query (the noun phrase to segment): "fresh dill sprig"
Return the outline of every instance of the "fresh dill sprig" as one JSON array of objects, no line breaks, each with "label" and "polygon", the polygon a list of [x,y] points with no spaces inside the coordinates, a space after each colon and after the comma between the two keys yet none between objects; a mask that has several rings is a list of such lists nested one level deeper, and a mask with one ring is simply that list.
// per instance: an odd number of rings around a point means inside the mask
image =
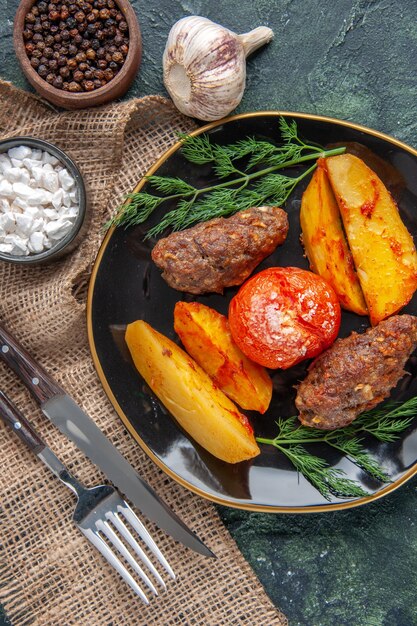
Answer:
[{"label": "fresh dill sprig", "polygon": [[[299,136],[295,120],[289,122],[281,117],[278,122],[283,143],[277,146],[267,141],[249,137],[227,145],[213,144],[208,135],[191,136],[182,134],[178,136],[182,142],[181,153],[193,165],[211,165],[212,171],[219,181],[205,187],[197,188],[181,179],[153,175],[146,178],[149,185],[162,195],[156,195],[146,192],[133,193],[128,196],[126,202],[106,226],[129,226],[143,223],[164,202],[169,201],[174,202],[174,208],[165,215],[159,222],[148,231],[146,237],[153,237],[159,235],[166,229],[181,230],[199,222],[206,221],[215,217],[227,216],[246,208],[266,204],[283,205],[298,183],[315,169],[317,158],[340,154],[345,151],[344,147],[327,150],[312,143],[305,143]],[[293,177],[276,173],[277,171],[312,161],[312,165],[298,176]]]},{"label": "fresh dill sprig", "polygon": [[369,475],[383,483],[390,482],[390,477],[371,454],[364,449],[360,435],[368,434],[383,442],[391,442],[397,439],[403,431],[409,427],[417,414],[417,395],[403,403],[389,403],[363,413],[351,424],[346,427],[330,431],[325,431],[300,425],[296,416],[277,419],[277,435],[273,439],[257,437],[258,443],[272,445],[286,456],[300,473],[329,501],[331,494],[341,497],[359,497],[369,495],[359,484],[345,477],[343,470],[331,468],[325,460],[309,453],[305,446],[311,444],[324,443],[339,451]]}]

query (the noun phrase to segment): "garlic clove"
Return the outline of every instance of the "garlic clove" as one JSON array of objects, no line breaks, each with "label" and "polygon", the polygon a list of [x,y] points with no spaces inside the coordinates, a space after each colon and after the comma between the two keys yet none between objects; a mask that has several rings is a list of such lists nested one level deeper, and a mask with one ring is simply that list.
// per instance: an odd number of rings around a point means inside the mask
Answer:
[{"label": "garlic clove", "polygon": [[240,102],[245,88],[246,74],[246,57],[258,48],[272,39],[273,31],[266,27],[259,27],[248,33],[239,35],[205,18],[197,16],[189,16],[178,21],[170,31],[163,57],[164,83],[177,108],[184,114],[206,121],[220,119],[232,111]]}]

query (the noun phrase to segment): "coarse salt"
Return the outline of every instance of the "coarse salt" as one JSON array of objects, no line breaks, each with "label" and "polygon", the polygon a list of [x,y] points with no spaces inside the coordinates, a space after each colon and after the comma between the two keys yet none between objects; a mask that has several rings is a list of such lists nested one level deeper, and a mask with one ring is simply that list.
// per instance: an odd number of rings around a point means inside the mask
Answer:
[{"label": "coarse salt", "polygon": [[65,166],[53,155],[48,152],[22,145],[12,148],[6,153],[0,153],[0,252],[11,255],[24,256],[41,253],[55,245],[70,231],[79,213],[78,193],[75,180]]}]

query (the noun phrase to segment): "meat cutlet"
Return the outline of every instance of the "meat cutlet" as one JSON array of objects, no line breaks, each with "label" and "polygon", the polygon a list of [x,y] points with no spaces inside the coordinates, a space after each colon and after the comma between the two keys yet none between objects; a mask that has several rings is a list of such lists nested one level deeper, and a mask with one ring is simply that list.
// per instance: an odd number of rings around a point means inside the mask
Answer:
[{"label": "meat cutlet", "polygon": [[389,396],[391,390],[405,373],[404,368],[406,362],[417,346],[417,317],[405,314],[390,317],[362,334],[352,333],[349,337],[338,340],[312,363],[307,376],[299,386],[295,403],[299,412],[299,418],[302,424],[324,430],[330,430],[347,426],[361,413],[374,407]]},{"label": "meat cutlet", "polygon": [[223,293],[224,288],[242,284],[260,262],[272,253],[276,247],[285,241],[288,230],[287,214],[281,208],[265,206],[243,210],[228,218],[216,218],[192,227],[183,231],[171,233],[168,237],[159,240],[152,251],[152,258],[156,265],[163,271],[162,276],[168,284],[175,289],[194,294],[200,294],[212,292]]}]

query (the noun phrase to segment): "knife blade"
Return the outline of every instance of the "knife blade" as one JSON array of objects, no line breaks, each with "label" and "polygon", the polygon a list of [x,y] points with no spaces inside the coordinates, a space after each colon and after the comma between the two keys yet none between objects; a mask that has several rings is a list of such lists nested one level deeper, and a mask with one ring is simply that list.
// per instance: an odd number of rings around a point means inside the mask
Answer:
[{"label": "knife blade", "polygon": [[215,557],[209,548],[200,540],[139,475],[125,458],[102,432],[95,423],[39,364],[33,358],[4,327],[0,324],[0,357],[17,375],[31,393],[48,419],[84,453],[135,505],[147,517],[176,540],[204,556]]}]

